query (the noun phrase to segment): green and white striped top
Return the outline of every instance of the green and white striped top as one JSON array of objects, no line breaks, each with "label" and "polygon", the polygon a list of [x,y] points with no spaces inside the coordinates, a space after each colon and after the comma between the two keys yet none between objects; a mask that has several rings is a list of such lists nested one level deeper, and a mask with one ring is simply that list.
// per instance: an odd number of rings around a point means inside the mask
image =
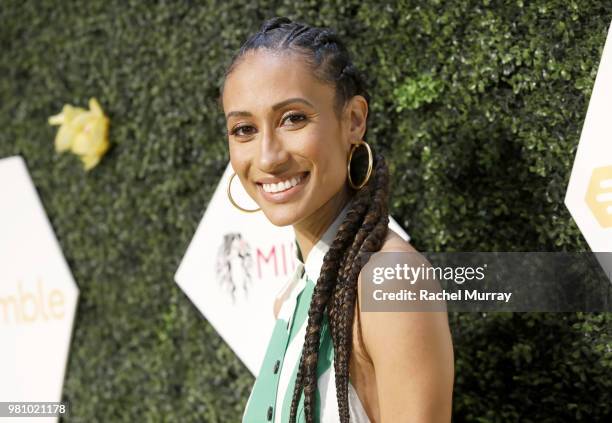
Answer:
[{"label": "green and white striped top", "polygon": [[[299,362],[305,337],[308,310],[325,255],[334,239],[338,229],[349,209],[350,201],[342,210],[312,249],[304,263],[296,243],[296,259],[297,265],[294,273],[279,295],[288,295],[280,309],[259,374],[249,397],[243,417],[242,423],[263,423],[267,422],[282,423],[288,422]],[[336,394],[335,375],[333,363],[334,349],[326,316],[322,326],[317,373],[318,378],[314,421],[328,423],[340,422]],[[350,419],[351,423],[371,423],[352,385],[349,380],[349,391],[348,395]],[[304,397],[302,392],[297,411],[297,423],[305,421]]]}]

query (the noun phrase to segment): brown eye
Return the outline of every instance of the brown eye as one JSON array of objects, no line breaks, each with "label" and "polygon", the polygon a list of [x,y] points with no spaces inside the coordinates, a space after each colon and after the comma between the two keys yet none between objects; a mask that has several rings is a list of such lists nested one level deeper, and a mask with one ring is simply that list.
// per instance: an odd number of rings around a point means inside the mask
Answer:
[{"label": "brown eye", "polygon": [[287,115],[283,120],[283,121],[288,120],[290,120],[293,124],[298,123],[307,119],[306,115],[305,115],[301,113],[294,113]]},{"label": "brown eye", "polygon": [[[240,136],[243,135],[250,135],[253,134],[248,132],[249,127],[251,129],[253,129],[253,127],[249,125],[241,125],[243,126],[239,126],[232,129],[231,134]],[[247,133],[239,133],[239,131],[245,130],[243,129],[247,129]]]}]

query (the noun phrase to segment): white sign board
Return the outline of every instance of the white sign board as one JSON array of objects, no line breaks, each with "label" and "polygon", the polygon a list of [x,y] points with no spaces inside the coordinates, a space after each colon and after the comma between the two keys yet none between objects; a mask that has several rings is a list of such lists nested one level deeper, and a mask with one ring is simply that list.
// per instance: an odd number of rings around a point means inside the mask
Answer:
[{"label": "white sign board", "polygon": [[[254,375],[258,373],[274,325],[273,304],[276,296],[295,269],[294,254],[294,232],[292,226],[278,227],[269,222],[262,212],[244,213],[232,206],[227,196],[227,186],[233,170],[229,163],[175,275],[175,281]],[[238,204],[247,209],[254,209],[258,207],[241,186],[238,178],[234,178],[231,194]],[[391,217],[389,226],[403,238],[410,240],[405,231]]]},{"label": "white sign board", "polygon": [[[78,295],[78,290],[65,260],[24,162],[20,156],[0,159],[0,401],[32,401],[43,402],[60,401]],[[56,417],[41,417],[34,420],[42,422],[56,422]],[[24,422],[23,418],[1,418],[2,421]]]},{"label": "white sign board", "polygon": [[[612,252],[612,62],[612,30],[609,30],[589,104],[574,162],[565,200],[565,204],[593,252]],[[607,274],[612,274],[612,263],[603,259],[603,254],[598,257]]]}]

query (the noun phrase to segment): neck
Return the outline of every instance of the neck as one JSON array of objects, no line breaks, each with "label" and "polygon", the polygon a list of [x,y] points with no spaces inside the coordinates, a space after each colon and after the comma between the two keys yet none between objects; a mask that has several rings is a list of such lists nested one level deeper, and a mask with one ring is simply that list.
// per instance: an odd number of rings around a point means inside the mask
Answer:
[{"label": "neck", "polygon": [[334,220],[339,214],[350,199],[349,189],[346,183],[342,189],[329,200],[308,217],[293,225],[295,236],[305,264],[309,253]]}]

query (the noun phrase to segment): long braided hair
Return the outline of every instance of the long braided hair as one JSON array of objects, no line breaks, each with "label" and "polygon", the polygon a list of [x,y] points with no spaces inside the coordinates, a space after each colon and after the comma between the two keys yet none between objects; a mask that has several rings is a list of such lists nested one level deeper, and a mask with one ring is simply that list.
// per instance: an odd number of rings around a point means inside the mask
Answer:
[{"label": "long braided hair", "polygon": [[[320,338],[324,315],[327,314],[334,348],[334,364],[337,400],[341,423],[349,423],[348,389],[349,377],[349,363],[352,347],[352,328],[357,290],[358,275],[370,254],[380,250],[387,233],[388,223],[388,168],[382,155],[374,153],[373,172],[366,185],[352,194],[350,208],[325,256],[309,309],[306,333],[291,405],[290,422],[295,423],[298,403],[303,390],[304,396],[304,409],[307,423],[314,422],[317,381],[317,366]],[[336,88],[334,110],[339,118],[347,101],[356,95],[362,95],[369,103],[370,99],[365,87],[364,79],[352,63],[349,53],[335,32],[328,28],[313,27],[282,17],[273,17],[263,23],[258,32],[250,36],[233,58],[225,74],[226,79],[247,51],[262,48],[291,51],[301,55],[311,67],[316,78],[323,82],[333,84]],[[367,156],[364,164],[357,154],[358,148],[351,163],[351,175],[354,181],[362,181],[365,176],[353,177],[353,173],[365,169]]]}]

